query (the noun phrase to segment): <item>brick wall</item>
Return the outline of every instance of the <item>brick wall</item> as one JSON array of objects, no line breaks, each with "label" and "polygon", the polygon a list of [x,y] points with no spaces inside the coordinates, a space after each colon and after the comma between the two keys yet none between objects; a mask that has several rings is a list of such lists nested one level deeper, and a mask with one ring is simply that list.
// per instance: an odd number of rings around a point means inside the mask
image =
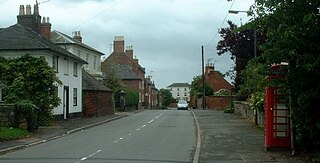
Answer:
[{"label": "brick wall", "polygon": [[86,117],[98,116],[102,116],[107,115],[114,114],[114,104],[112,100],[112,92],[102,91],[84,91],[84,95],[83,96],[84,100],[83,105],[83,115]]},{"label": "brick wall", "polygon": [[229,96],[207,96],[206,99],[206,104],[207,108],[212,109],[223,109],[229,106],[230,106],[231,102],[231,97]]}]

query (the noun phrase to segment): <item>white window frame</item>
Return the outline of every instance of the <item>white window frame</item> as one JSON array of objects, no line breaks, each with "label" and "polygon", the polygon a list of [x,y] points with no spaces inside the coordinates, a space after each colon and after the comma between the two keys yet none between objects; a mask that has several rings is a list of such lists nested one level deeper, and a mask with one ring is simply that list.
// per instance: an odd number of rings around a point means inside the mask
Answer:
[{"label": "white window frame", "polygon": [[73,106],[77,106],[78,104],[78,93],[76,92],[78,92],[76,87],[75,89],[74,87],[73,92]]},{"label": "white window frame", "polygon": [[65,65],[64,74],[67,75],[69,74],[69,60],[65,58]]},{"label": "white window frame", "polygon": [[73,76],[78,77],[78,64],[79,63],[75,62],[73,64]]},{"label": "white window frame", "polygon": [[59,57],[54,55],[52,57],[52,68],[57,72],[59,72],[59,68],[57,67],[59,67],[59,63],[58,60],[59,62]]}]

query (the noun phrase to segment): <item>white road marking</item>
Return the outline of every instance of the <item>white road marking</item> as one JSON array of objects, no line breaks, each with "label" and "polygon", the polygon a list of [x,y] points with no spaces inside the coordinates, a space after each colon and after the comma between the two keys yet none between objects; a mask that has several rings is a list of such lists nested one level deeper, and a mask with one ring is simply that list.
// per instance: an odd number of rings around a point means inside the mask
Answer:
[{"label": "white road marking", "polygon": [[159,118],[161,116],[156,116],[155,119]]},{"label": "white road marking", "polygon": [[138,131],[147,126],[145,125],[143,125],[143,126],[135,130],[139,130]]},{"label": "white road marking", "polygon": [[129,133],[128,136],[131,136],[133,134]]},{"label": "white road marking", "polygon": [[91,157],[92,157],[102,151],[103,150],[97,150],[97,151],[93,153],[86,157],[83,157],[79,160],[82,161],[83,161]]},{"label": "white road marking", "polygon": [[122,136],[120,139],[121,140],[123,140]]},{"label": "white road marking", "polygon": [[147,123],[149,123],[149,124],[153,122],[155,120],[153,119]]}]

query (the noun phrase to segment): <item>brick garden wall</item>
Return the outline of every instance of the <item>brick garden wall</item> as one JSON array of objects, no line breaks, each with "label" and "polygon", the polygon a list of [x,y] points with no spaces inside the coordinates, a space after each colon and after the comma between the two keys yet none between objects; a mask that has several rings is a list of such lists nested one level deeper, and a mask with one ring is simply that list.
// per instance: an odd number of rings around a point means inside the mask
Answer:
[{"label": "brick garden wall", "polygon": [[231,97],[229,96],[207,96],[206,99],[206,104],[207,108],[212,109],[223,109],[229,106],[230,106],[231,102]]},{"label": "brick garden wall", "polygon": [[85,117],[100,116],[114,114],[114,104],[112,100],[112,92],[102,91],[84,91],[84,97],[83,95],[84,100],[83,107],[83,113]]}]

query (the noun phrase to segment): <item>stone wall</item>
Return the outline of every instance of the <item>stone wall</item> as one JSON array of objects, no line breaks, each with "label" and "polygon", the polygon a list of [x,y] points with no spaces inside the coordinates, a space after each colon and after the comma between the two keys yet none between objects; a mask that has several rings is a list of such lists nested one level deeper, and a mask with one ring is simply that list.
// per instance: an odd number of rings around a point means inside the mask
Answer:
[{"label": "stone wall", "polygon": [[14,121],[14,105],[0,104],[0,127],[7,127],[12,125]]},{"label": "stone wall", "polygon": [[249,120],[250,122],[260,126],[260,127],[264,127],[265,117],[264,112],[256,111],[256,112],[250,107],[248,102],[244,101],[234,101],[234,114],[241,116],[241,117]]}]

